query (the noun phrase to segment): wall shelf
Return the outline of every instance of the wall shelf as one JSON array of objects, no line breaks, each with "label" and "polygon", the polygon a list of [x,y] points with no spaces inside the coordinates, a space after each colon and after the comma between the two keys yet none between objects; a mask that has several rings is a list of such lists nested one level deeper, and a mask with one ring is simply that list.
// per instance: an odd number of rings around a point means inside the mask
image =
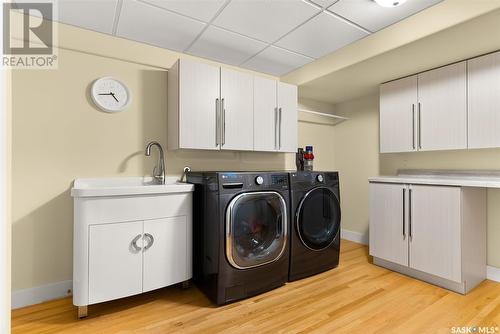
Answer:
[{"label": "wall shelf", "polygon": [[348,118],[332,114],[319,112],[310,110],[302,109],[298,109],[299,113],[299,117],[298,118],[299,122],[303,122],[316,124],[329,125],[335,126],[349,119]]}]

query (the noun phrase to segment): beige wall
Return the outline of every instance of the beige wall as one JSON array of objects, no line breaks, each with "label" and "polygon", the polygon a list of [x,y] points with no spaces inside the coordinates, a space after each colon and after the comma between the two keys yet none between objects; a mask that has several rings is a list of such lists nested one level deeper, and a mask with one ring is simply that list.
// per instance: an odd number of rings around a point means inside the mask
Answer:
[{"label": "beige wall", "polygon": [[[19,290],[72,279],[72,259],[73,207],[70,190],[74,178],[134,176],[150,174],[156,159],[144,157],[143,149],[149,140],[157,140],[166,148],[167,69],[180,57],[177,53],[59,24],[58,70],[16,71],[12,77],[13,131],[12,261],[12,290]],[[189,166],[194,170],[254,170],[291,169],[296,167],[294,154],[193,151],[166,151],[167,174],[180,175],[184,166]],[[111,114],[98,111],[90,101],[88,91],[93,80],[103,76],[114,76],[127,84],[132,92],[131,106],[123,113]],[[316,146],[316,168],[327,169],[333,168],[332,127],[328,125],[299,122],[299,144]],[[316,106],[327,112],[328,105]]]},{"label": "beige wall", "polygon": [[335,168],[339,171],[341,192],[342,228],[361,233],[365,236],[368,231],[368,187],[367,178],[374,175],[378,175],[379,166],[378,143],[378,99],[375,95],[334,106],[336,114],[348,117],[348,120],[334,127],[334,144]]},{"label": "beige wall", "polygon": [[[395,175],[398,169],[410,168],[423,169],[500,169],[500,149],[470,150],[420,152],[393,154],[378,154],[378,96],[369,96],[336,105],[336,112],[351,119],[335,127],[335,164],[341,174],[343,228],[365,234],[368,230],[368,177],[378,175]],[[500,190],[488,190],[488,264],[493,266],[500,267]]]},{"label": "beige wall", "polygon": [[0,244],[0,276],[0,296],[3,296],[0,300],[0,332],[8,333],[10,330],[11,286],[11,188],[11,158],[12,154],[11,135],[11,115],[11,71],[0,70],[1,79],[0,88],[0,100],[2,104],[0,107],[0,125],[4,132],[0,141],[0,145],[4,146],[0,150],[2,156],[0,160],[3,165],[0,168],[1,172],[0,191],[2,191],[0,198],[1,206],[0,211],[2,215],[0,218]]}]

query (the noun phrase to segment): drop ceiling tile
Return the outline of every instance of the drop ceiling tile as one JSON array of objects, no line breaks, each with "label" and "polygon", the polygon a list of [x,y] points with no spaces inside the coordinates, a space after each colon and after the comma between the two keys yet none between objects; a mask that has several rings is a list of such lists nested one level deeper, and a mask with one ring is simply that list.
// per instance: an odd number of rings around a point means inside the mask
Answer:
[{"label": "drop ceiling tile", "polygon": [[215,15],[225,2],[225,0],[142,0],[145,2],[188,16],[205,22],[209,22]]},{"label": "drop ceiling tile", "polygon": [[359,39],[367,35],[367,33],[357,27],[327,13],[321,13],[280,40],[274,45],[315,58],[319,58]]},{"label": "drop ceiling tile", "polygon": [[214,25],[260,40],[268,42],[273,42],[320,11],[319,9],[301,0],[232,0],[224,9],[214,21]]},{"label": "drop ceiling tile", "polygon": [[[107,1],[97,0],[60,0],[54,3],[57,9],[57,14],[53,19],[56,21],[103,33],[111,34],[113,29],[113,24],[116,12],[118,0],[111,0]],[[45,2],[47,1],[32,0],[28,2]],[[38,17],[36,10],[33,14]],[[17,1],[21,3],[25,1]]]},{"label": "drop ceiling tile", "polygon": [[276,47],[271,46],[266,49],[243,64],[242,67],[257,71],[274,75],[280,76],[315,60],[314,59],[293,53]]},{"label": "drop ceiling tile", "polygon": [[324,8],[325,8],[329,6],[340,0],[309,0]]},{"label": "drop ceiling tile", "polygon": [[409,0],[399,6],[388,8],[377,5],[373,0],[341,0],[327,8],[329,10],[369,30],[374,32],[386,27],[397,22],[422,10],[443,1],[441,0]]},{"label": "drop ceiling tile", "polygon": [[189,49],[187,52],[194,55],[204,57],[225,63],[236,65],[238,65],[264,48],[266,44],[259,41],[248,38],[244,36],[215,27],[209,26],[205,32],[200,37]]},{"label": "drop ceiling tile", "polygon": [[205,26],[205,24],[195,20],[141,3],[131,0],[124,0],[119,19],[116,35],[122,37],[154,45],[160,47],[178,51],[182,51],[188,47]]}]

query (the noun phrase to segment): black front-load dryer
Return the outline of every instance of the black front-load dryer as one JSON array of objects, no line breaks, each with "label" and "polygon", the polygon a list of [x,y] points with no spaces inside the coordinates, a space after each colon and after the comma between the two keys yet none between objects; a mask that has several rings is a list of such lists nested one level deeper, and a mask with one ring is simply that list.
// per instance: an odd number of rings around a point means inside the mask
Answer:
[{"label": "black front-load dryer", "polygon": [[340,247],[340,225],[341,219],[340,204],[339,181],[338,172],[309,172],[301,171],[289,173],[290,187],[290,219],[291,223],[289,281],[293,281],[325,271],[338,266]]},{"label": "black front-load dryer", "polygon": [[289,225],[288,210],[289,204],[288,173],[280,172],[189,172],[187,178],[188,182],[195,184],[193,211],[193,281],[217,306],[261,293],[278,287],[286,283],[288,276],[289,254]]}]

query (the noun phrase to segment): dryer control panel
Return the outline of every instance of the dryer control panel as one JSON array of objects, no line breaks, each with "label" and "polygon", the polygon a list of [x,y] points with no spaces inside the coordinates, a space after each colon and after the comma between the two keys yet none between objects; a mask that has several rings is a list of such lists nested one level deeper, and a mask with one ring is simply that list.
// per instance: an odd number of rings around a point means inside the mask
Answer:
[{"label": "dryer control panel", "polygon": [[226,192],[233,190],[234,191],[240,191],[241,189],[248,190],[287,190],[289,185],[288,173],[278,172],[219,172],[219,182],[220,190]]}]

